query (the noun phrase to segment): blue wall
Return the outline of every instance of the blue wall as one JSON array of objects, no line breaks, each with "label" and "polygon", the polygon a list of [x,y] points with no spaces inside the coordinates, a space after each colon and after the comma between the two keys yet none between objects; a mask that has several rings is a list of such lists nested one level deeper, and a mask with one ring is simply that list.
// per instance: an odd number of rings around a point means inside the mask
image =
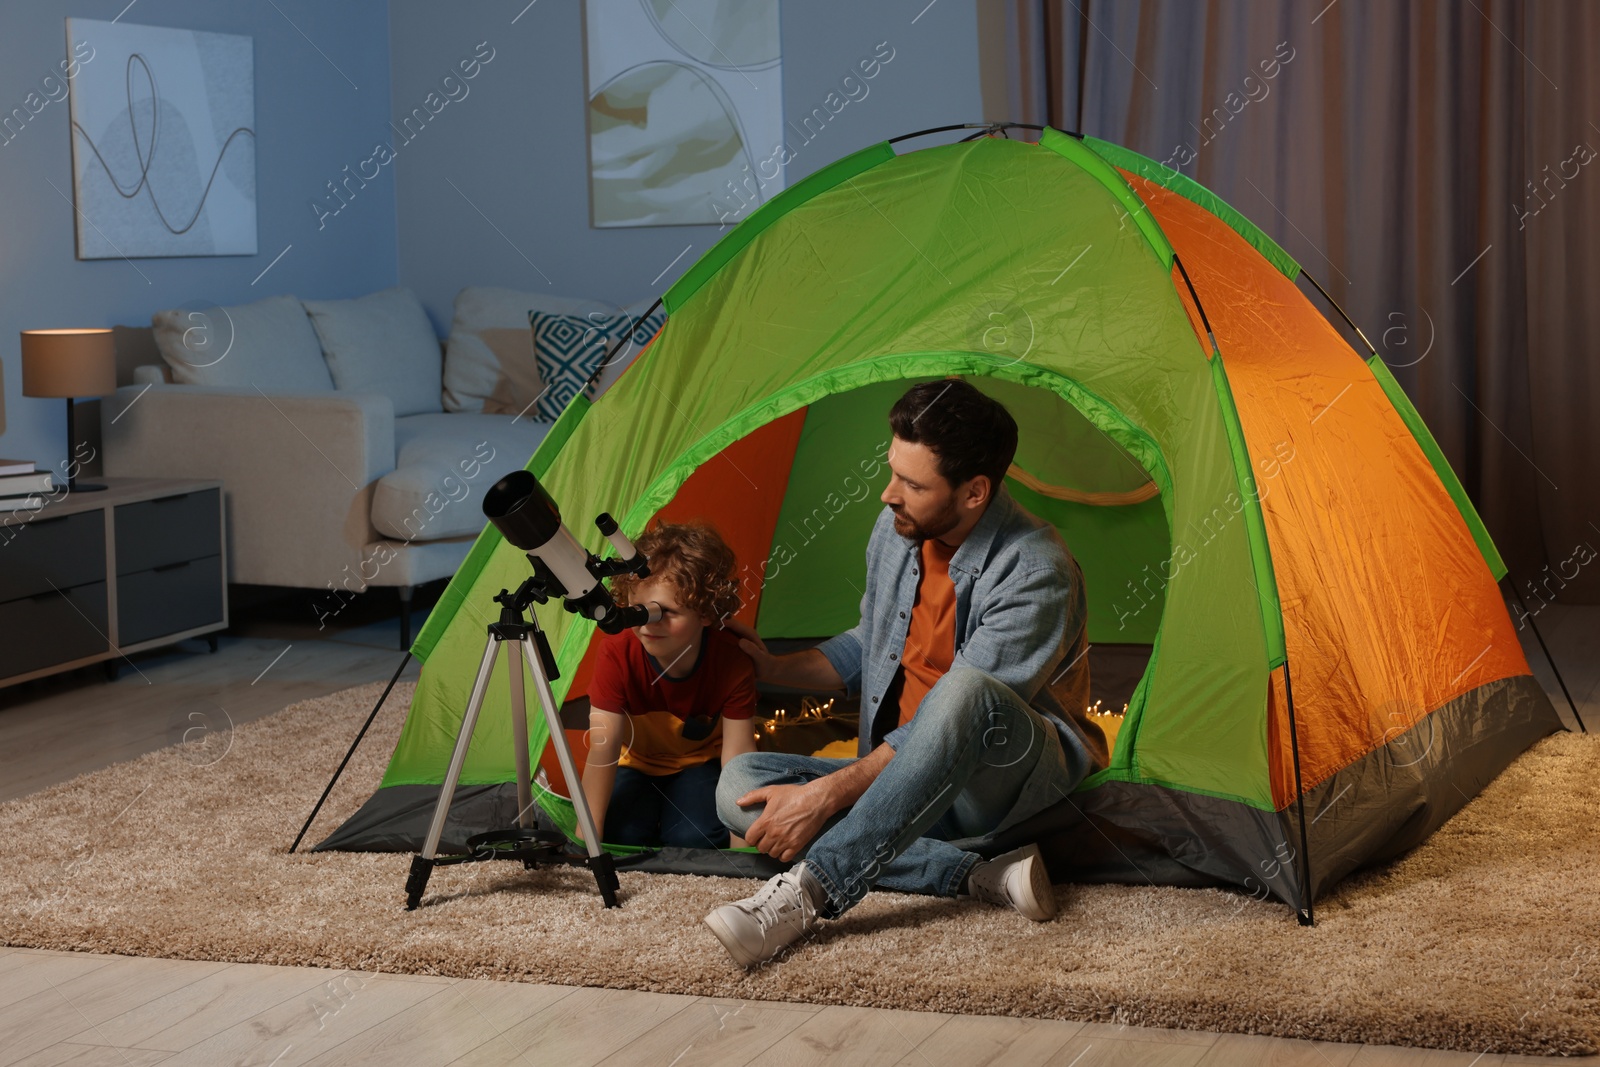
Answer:
[{"label": "blue wall", "polygon": [[[55,467],[66,459],[63,403],[23,397],[16,335],[21,329],[70,326],[148,325],[151,313],[165,307],[249,301],[280,293],[340,299],[403,283],[419,292],[442,336],[448,331],[454,296],[465,285],[494,285],[626,302],[661,293],[720,236],[717,226],[596,230],[589,227],[582,6],[578,1],[483,0],[447,5],[428,0],[277,0],[274,5],[139,0],[122,17],[131,22],[244,34],[254,37],[259,255],[246,257],[77,261],[74,254],[73,206],[49,185],[72,195],[67,101],[50,104],[0,151],[0,184],[8,209],[0,255],[0,359],[5,365],[8,429],[0,439],[0,454]],[[806,143],[796,135],[787,178],[791,183],[851,151],[902,132],[980,118],[976,0],[897,0],[865,6],[843,0],[810,0],[782,5],[784,113],[796,126],[885,42],[893,52],[861,98],[851,101]],[[18,106],[65,54],[64,5],[38,0],[10,0],[0,18],[0,114]],[[390,121],[413,112],[464,60],[477,62],[476,72],[421,129],[399,130]],[[380,172],[343,205],[330,198],[325,184],[374,165]],[[126,0],[97,0],[69,10],[75,17],[112,19]],[[287,246],[289,250],[258,283],[251,283]],[[380,142],[394,151],[392,160],[373,152]]]},{"label": "blue wall", "polygon": [[[627,303],[662,292],[720,236],[716,225],[591,230],[588,192],[582,4],[576,0],[534,3],[518,0],[442,5],[421,0],[391,0],[393,112],[406,115],[483,42],[492,53],[463,98],[448,104],[397,155],[400,280],[420,295],[441,334],[448,332],[454,296],[465,285],[490,285]],[[904,0],[867,4],[845,0],[804,0],[782,4],[784,116],[798,124],[882,41],[894,52],[860,99],[847,103],[808,144],[790,143],[799,152],[786,172],[790,183],[857,149],[892,136],[936,125],[980,120],[976,0]]]},{"label": "blue wall", "polygon": [[[0,440],[0,454],[56,468],[66,457],[64,404],[59,400],[23,398],[17,331],[62,326],[148,325],[153,311],[194,302],[241,303],[285,292],[314,299],[353,296],[395,284],[397,271],[393,176],[386,172],[362,190],[337,217],[319,220],[309,204],[346,165],[356,166],[388,129],[390,94],[388,12],[383,0],[275,0],[277,6],[177,0],[141,0],[121,17],[126,22],[250,35],[254,40],[259,255],[232,257],[76,261],[73,207],[50,186],[73,195],[67,100],[47,104],[10,142],[0,145],[0,188],[6,208],[0,255],[0,362],[4,363],[8,428]],[[95,0],[69,5],[38,0],[8,0],[0,17],[0,114],[23,106],[26,97],[66,54],[64,18],[109,19],[116,18],[127,0]],[[250,283],[289,245],[291,249],[256,285]]]}]

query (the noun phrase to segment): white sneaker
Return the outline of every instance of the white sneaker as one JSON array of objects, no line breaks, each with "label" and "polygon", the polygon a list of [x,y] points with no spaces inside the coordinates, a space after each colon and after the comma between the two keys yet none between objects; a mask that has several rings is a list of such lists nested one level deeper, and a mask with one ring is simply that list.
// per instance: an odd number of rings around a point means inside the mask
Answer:
[{"label": "white sneaker", "polygon": [[1035,921],[1046,921],[1057,915],[1057,906],[1049,875],[1037,844],[1029,845],[978,864],[970,872],[968,881],[969,895],[988,902],[1012,907],[1024,916]]},{"label": "white sneaker", "polygon": [[804,935],[818,928],[822,924],[816,908],[824,896],[821,886],[801,862],[785,873],[773,877],[753,897],[716,907],[703,919],[737,964],[749,967],[767,960]]}]

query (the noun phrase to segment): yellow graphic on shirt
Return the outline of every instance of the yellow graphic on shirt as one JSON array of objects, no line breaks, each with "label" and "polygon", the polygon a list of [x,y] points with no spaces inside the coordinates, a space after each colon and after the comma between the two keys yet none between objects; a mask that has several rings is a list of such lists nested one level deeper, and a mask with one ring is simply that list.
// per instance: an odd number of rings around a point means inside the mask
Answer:
[{"label": "yellow graphic on shirt", "polygon": [[[683,738],[686,721],[668,711],[661,710],[627,716],[630,735],[622,750],[619,765],[657,776],[675,773],[683,769],[721,756],[723,718],[718,716],[708,735],[696,740]],[[704,721],[697,715],[689,721],[704,730]],[[698,732],[691,727],[690,733]]]}]

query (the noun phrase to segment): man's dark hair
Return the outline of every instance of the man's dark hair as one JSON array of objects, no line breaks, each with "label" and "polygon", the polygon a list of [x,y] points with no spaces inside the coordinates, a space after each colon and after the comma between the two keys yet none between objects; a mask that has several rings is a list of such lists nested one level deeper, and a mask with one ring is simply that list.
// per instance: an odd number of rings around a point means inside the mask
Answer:
[{"label": "man's dark hair", "polygon": [[924,444],[935,454],[938,472],[954,487],[980,474],[989,475],[992,495],[997,494],[1016,452],[1018,439],[1017,422],[1003,405],[963,380],[954,378],[915,384],[892,407],[889,418],[894,435],[905,442]]}]

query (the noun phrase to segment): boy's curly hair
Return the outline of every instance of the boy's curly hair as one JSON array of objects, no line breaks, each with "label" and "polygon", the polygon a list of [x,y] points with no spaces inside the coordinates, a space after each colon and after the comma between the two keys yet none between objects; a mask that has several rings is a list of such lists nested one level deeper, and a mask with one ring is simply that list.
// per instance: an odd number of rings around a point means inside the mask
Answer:
[{"label": "boy's curly hair", "polygon": [[[736,613],[742,604],[735,576],[736,556],[712,526],[698,523],[659,524],[639,536],[634,542],[637,549],[647,557],[651,574],[647,581],[662,579],[676,592],[685,609],[719,621]],[[625,572],[610,579],[613,599],[620,605],[628,606],[641,578]]]}]

